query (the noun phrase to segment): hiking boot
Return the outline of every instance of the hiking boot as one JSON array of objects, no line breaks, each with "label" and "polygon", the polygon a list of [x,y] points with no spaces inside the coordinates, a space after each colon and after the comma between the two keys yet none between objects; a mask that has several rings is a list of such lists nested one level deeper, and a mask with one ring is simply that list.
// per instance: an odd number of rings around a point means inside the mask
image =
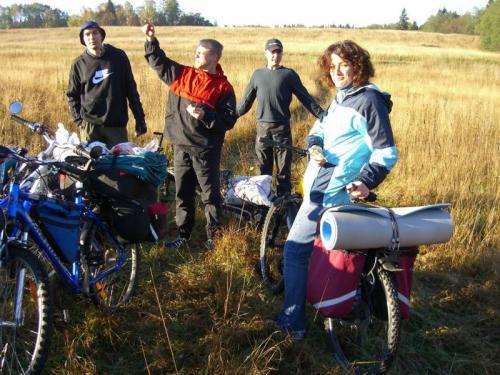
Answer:
[{"label": "hiking boot", "polygon": [[210,238],[205,241],[205,246],[207,250],[213,250],[215,245],[215,243],[213,239]]},{"label": "hiking boot", "polygon": [[293,330],[288,327],[285,327],[279,324],[277,321],[273,320],[266,320],[265,322],[265,326],[269,329],[275,330],[276,331],[280,331],[290,336],[291,339],[295,342],[299,342],[303,340],[304,340],[306,334],[306,330]]},{"label": "hiking boot", "polygon": [[165,243],[165,248],[168,249],[177,249],[188,244],[188,239],[184,237],[180,237],[180,236],[173,240]]}]

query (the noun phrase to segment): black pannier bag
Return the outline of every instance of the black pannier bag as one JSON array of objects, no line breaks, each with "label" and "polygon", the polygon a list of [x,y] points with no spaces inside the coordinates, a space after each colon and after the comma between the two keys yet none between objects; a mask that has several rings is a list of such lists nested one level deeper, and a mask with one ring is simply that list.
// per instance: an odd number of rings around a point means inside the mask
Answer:
[{"label": "black pannier bag", "polygon": [[123,240],[130,243],[153,242],[164,238],[166,231],[166,205],[162,202],[158,202],[158,189],[152,184],[116,168],[91,172],[90,184],[91,192],[102,200],[101,208],[105,212],[114,233]]},{"label": "black pannier bag", "polygon": [[50,244],[59,256],[62,256],[63,260],[73,264],[78,258],[79,254],[81,218],[79,211],[72,202],[53,199],[49,199],[38,202],[33,208],[33,216],[36,220],[40,228]]}]

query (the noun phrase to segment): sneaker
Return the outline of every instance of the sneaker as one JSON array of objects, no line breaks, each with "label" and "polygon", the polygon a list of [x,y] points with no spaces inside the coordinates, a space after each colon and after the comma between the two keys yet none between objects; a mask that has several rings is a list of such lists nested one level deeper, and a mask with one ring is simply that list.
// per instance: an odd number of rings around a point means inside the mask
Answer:
[{"label": "sneaker", "polygon": [[206,246],[207,250],[213,250],[213,249],[215,245],[214,240],[210,238],[208,239],[207,239],[205,243],[205,248]]},{"label": "sneaker", "polygon": [[299,342],[303,340],[304,340],[306,334],[306,330],[300,330],[294,331],[287,327],[284,327],[274,320],[268,320],[264,323],[268,328],[276,331],[280,331],[290,336],[294,342]]},{"label": "sneaker", "polygon": [[173,240],[169,242],[165,243],[165,248],[168,249],[177,249],[188,244],[188,239],[183,237],[178,237]]}]

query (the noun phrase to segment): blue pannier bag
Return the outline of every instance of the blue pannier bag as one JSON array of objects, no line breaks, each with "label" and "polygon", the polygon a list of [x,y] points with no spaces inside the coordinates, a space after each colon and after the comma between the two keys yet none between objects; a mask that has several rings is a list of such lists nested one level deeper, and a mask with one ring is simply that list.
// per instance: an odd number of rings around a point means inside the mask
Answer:
[{"label": "blue pannier bag", "polygon": [[58,255],[63,257],[67,262],[72,263],[78,259],[78,253],[80,242],[80,234],[81,218],[79,210],[75,207],[73,203],[65,201],[53,199],[47,199],[38,203],[35,207],[35,215],[39,226],[51,245]]}]

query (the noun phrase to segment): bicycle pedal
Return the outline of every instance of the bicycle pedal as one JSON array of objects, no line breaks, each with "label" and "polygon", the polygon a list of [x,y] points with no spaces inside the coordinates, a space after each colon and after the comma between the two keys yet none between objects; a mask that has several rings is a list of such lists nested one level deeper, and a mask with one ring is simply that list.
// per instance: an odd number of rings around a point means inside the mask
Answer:
[{"label": "bicycle pedal", "polygon": [[91,254],[87,254],[86,259],[88,265],[91,266],[99,266],[104,264],[105,262],[105,260],[103,254],[99,253],[89,253]]}]

